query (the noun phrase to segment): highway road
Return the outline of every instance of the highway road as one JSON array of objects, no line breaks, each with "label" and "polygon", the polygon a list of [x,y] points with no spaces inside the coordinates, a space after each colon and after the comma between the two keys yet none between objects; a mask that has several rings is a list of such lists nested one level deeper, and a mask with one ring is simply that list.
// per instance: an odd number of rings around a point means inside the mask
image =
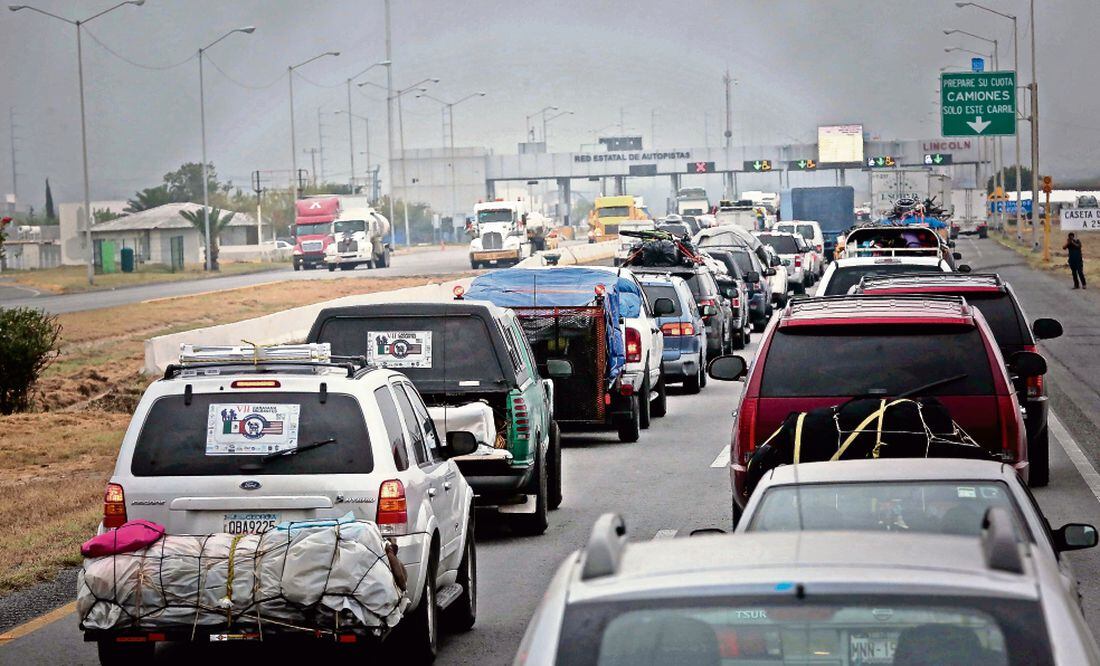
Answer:
[{"label": "highway road", "polygon": [[[509,664],[524,628],[555,569],[569,552],[583,545],[595,518],[608,510],[624,514],[630,539],[685,538],[694,528],[730,526],[730,488],[725,466],[733,406],[742,384],[712,381],[699,396],[671,395],[668,416],[657,420],[637,444],[620,444],[611,433],[572,434],[564,436],[564,503],[551,517],[551,527],[543,537],[515,537],[490,514],[478,515],[479,618],[472,632],[443,637],[439,664]],[[1056,316],[1066,325],[1066,336],[1043,346],[1051,368],[1048,376],[1053,408],[1051,485],[1035,493],[1053,525],[1073,520],[1100,522],[1100,484],[1097,428],[1090,415],[1100,413],[1100,361],[1096,355],[1100,301],[1087,293],[1069,291],[1068,282],[1030,271],[1017,256],[988,240],[961,240],[958,247],[975,270],[995,269],[1013,283],[1030,317]],[[61,611],[56,618],[0,647],[0,664],[95,664],[95,648],[82,642],[74,613]],[[1100,632],[1100,548],[1067,554],[1082,581],[1086,613],[1094,632]],[[195,663],[195,650],[164,645],[159,656],[167,663]],[[317,659],[314,653],[303,653],[303,658]],[[755,340],[746,353],[755,352]],[[267,657],[287,657],[283,652]]]}]

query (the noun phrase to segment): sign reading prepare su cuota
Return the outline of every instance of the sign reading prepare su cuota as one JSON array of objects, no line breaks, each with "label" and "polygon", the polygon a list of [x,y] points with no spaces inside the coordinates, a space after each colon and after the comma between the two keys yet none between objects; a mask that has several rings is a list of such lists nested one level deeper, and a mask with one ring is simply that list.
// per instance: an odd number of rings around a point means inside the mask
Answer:
[{"label": "sign reading prepare su cuota", "polygon": [[1093,230],[1100,229],[1100,208],[1067,208],[1061,210],[1060,222],[1062,231]]}]

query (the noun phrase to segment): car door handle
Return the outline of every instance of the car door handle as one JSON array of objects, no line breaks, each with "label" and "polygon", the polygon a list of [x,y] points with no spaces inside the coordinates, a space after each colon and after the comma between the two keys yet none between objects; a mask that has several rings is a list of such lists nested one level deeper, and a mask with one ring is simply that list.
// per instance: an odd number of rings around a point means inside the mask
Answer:
[{"label": "car door handle", "polygon": [[434,498],[437,494],[437,490],[433,487],[430,487],[427,492],[427,494],[430,498]]},{"label": "car door handle", "polygon": [[444,490],[448,491],[452,489],[453,485],[452,483],[448,481],[443,484],[443,486]]}]

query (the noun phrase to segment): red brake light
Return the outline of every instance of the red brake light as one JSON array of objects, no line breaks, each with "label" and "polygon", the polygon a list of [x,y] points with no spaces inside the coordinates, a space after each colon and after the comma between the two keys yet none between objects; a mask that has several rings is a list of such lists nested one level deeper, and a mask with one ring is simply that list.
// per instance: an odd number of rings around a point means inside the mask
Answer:
[{"label": "red brake light", "polygon": [[998,396],[997,400],[1002,442],[1002,462],[1014,463],[1025,458],[1022,451],[1018,451],[1020,435],[1020,416],[1014,394]]},{"label": "red brake light", "polygon": [[820,244],[819,244],[815,246],[816,251],[818,252],[822,252],[823,250],[823,246]]},{"label": "red brake light", "polygon": [[662,332],[667,336],[690,336],[695,334],[693,325],[690,323],[686,323],[673,322],[662,325]]},{"label": "red brake light", "polygon": [[794,267],[798,268],[802,266],[802,256],[800,255],[796,255],[794,259]]},{"label": "red brake light", "polygon": [[238,389],[272,388],[279,388],[281,385],[278,380],[236,380],[231,383],[231,388]]},{"label": "red brake light", "polygon": [[104,496],[104,510],[103,521],[104,527],[111,528],[116,528],[121,526],[127,522],[127,514],[124,495],[124,490],[121,485],[113,483],[107,484]]},{"label": "red brake light", "polygon": [[378,507],[376,521],[382,534],[389,536],[403,535],[407,529],[407,505],[404,486],[400,480],[387,480],[382,483],[379,490]]},{"label": "red brake light", "polygon": [[745,398],[738,416],[735,438],[732,449],[734,464],[746,465],[755,448],[755,431],[758,407],[758,398]]},{"label": "red brake light", "polygon": [[626,348],[626,362],[641,362],[641,336],[639,331],[633,328],[627,327],[625,336]]},{"label": "red brake light", "polygon": [[[1042,375],[1026,376],[1026,394],[1028,398],[1037,398],[1043,396],[1044,383],[1044,379]],[[1032,345],[1028,345],[1024,347],[1024,351],[1037,352],[1036,346]]]},{"label": "red brake light", "polygon": [[736,295],[731,298],[731,306],[734,308],[740,308],[740,295]]}]

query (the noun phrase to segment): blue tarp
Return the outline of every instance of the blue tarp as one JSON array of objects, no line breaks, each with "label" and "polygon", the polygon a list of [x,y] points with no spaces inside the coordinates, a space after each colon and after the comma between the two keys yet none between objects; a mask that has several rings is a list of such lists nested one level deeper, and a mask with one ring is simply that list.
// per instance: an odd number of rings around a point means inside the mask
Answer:
[{"label": "blue tarp", "polygon": [[942,229],[948,226],[946,222],[936,217],[920,217],[912,216],[899,220],[879,219],[882,224],[902,224],[909,225],[926,226],[932,229]]},{"label": "blue tarp", "polygon": [[527,269],[517,268],[495,271],[476,277],[465,294],[466,299],[488,301],[502,307],[582,307],[596,305],[596,286],[602,285],[606,293],[604,301],[608,355],[606,377],[610,382],[619,376],[625,363],[625,346],[619,322],[621,317],[631,318],[639,316],[642,295],[635,282],[606,271],[575,267],[562,267],[547,269]]}]

